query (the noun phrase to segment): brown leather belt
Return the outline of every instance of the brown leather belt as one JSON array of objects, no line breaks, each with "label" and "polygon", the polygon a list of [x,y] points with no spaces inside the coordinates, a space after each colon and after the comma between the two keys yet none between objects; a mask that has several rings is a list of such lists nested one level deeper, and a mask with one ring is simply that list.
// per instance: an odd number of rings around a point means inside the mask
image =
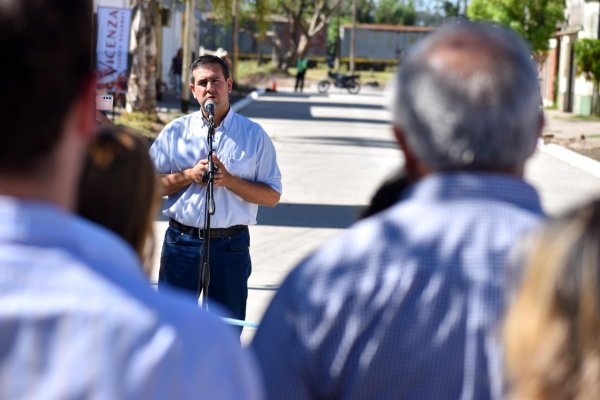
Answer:
[{"label": "brown leather belt", "polygon": [[[236,225],[226,228],[211,228],[210,233],[211,239],[218,239],[227,238],[248,230],[248,225]],[[178,222],[173,219],[169,219],[169,225],[188,235],[195,236],[203,239],[207,237],[205,229],[202,229],[185,225]]]}]

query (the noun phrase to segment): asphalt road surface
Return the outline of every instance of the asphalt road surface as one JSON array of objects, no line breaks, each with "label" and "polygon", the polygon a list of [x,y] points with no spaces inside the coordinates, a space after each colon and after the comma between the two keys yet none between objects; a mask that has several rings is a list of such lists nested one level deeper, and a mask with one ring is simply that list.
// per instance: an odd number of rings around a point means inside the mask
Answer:
[{"label": "asphalt road surface", "polygon": [[[383,106],[387,101],[385,93],[364,91],[357,95],[351,95],[344,91],[332,90],[329,94],[281,92],[263,94],[241,109],[240,113],[261,124],[271,137],[277,149],[278,161],[283,177],[283,194],[279,205],[274,208],[260,207],[258,225],[251,227],[251,251],[253,270],[249,283],[249,292],[247,321],[258,323],[266,307],[283,279],[294,265],[312,250],[353,223],[362,207],[366,205],[379,184],[403,163],[402,153],[397,149],[389,124],[390,114]],[[540,147],[526,168],[526,179],[539,189],[543,204],[548,213],[555,215],[600,195],[600,162],[586,163],[569,152],[565,155],[554,147]],[[154,282],[158,274],[158,263],[166,222],[157,217]],[[242,340],[248,343],[254,332],[253,328],[245,328]]]}]

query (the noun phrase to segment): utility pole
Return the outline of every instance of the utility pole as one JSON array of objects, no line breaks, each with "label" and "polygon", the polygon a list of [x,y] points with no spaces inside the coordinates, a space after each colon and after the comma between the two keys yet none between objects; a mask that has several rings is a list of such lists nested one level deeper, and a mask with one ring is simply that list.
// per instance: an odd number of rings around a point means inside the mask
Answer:
[{"label": "utility pole", "polygon": [[341,41],[340,34],[341,30],[340,17],[341,1],[336,8],[336,17],[337,21],[336,26],[335,48],[334,69],[339,72],[341,55]]},{"label": "utility pole", "polygon": [[231,77],[234,82],[237,77],[236,75],[239,56],[239,45],[238,41],[239,29],[239,0],[233,0],[232,7],[232,56]]},{"label": "utility pole", "polygon": [[163,83],[162,79],[163,67],[162,59],[163,49],[162,21],[163,5],[163,0],[158,0],[155,5],[156,9],[155,26],[156,37],[157,51],[157,59],[156,80],[160,83],[157,87],[157,98],[160,92],[162,98],[162,87]]},{"label": "utility pole", "polygon": [[181,77],[182,77],[181,88],[181,111],[184,113],[188,113],[189,105],[190,92],[188,86],[188,82],[190,82],[189,67],[191,64],[191,54],[193,50],[192,44],[193,40],[194,14],[195,10],[195,0],[186,0],[185,9],[183,31],[183,42],[182,46],[183,52],[182,65],[183,65]]},{"label": "utility pole", "polygon": [[349,66],[349,74],[352,75],[354,74],[355,66],[355,57],[356,37],[355,33],[356,29],[356,19],[357,9],[356,0],[352,0],[352,22],[351,39],[350,43]]}]

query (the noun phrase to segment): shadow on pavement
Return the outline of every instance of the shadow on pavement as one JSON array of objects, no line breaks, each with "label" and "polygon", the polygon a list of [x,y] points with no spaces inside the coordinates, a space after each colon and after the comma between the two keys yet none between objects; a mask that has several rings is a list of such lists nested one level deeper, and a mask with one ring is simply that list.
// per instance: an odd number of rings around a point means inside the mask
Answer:
[{"label": "shadow on pavement", "polygon": [[393,140],[387,140],[368,138],[351,137],[329,136],[291,136],[293,137],[277,138],[278,141],[295,142],[302,144],[307,144],[307,143],[319,145],[336,145],[381,148],[389,148],[398,149],[398,144]]},{"label": "shadow on pavement", "polygon": [[[388,125],[389,121],[378,119],[359,118],[327,117],[316,117],[311,114],[311,107],[322,107],[348,109],[384,110],[384,107],[377,105],[354,104],[334,102],[321,102],[293,101],[294,97],[299,97],[301,96],[277,95],[279,97],[287,97],[287,101],[274,101],[259,98],[259,100],[242,109],[239,113],[251,119],[281,119],[326,122],[340,122],[363,123]],[[352,114],[357,113],[354,110]]]},{"label": "shadow on pavement", "polygon": [[336,228],[340,229],[347,228],[356,221],[363,206],[353,205],[300,204],[289,203],[281,203],[274,208],[266,207],[259,207],[257,219],[259,225],[318,228]]},{"label": "shadow on pavement", "polygon": [[[364,206],[354,205],[334,205],[281,203],[274,208],[259,206],[257,218],[258,225],[269,226],[303,227],[314,228],[330,228],[341,229],[346,228],[356,221]],[[158,209],[153,221],[169,221]]]}]

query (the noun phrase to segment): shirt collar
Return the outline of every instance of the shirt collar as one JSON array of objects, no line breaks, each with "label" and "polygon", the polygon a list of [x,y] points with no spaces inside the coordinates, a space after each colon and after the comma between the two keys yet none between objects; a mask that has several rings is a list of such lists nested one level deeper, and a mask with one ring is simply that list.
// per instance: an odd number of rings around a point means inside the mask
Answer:
[{"label": "shirt collar", "polygon": [[[229,108],[219,127],[216,129],[226,132],[229,127],[230,129],[232,119],[233,117],[233,111],[231,105],[229,105]],[[202,128],[208,128],[209,123],[208,122],[208,121],[204,116],[200,110],[200,112],[202,123]]]},{"label": "shirt collar", "polygon": [[520,178],[505,174],[477,172],[453,172],[449,173],[437,173],[426,176],[407,190],[405,196],[420,201],[445,202],[455,200],[470,199],[486,199],[513,204],[528,210],[544,214],[539,195],[535,188]]},{"label": "shirt collar", "polygon": [[[24,243],[29,245],[48,248],[53,247],[76,254],[93,269],[104,274],[110,274],[113,270],[122,276],[134,274],[140,276],[141,272],[139,261],[132,248],[120,237],[115,233],[107,229],[63,209],[52,203],[36,200],[31,200],[7,196],[0,196],[0,243]],[[107,243],[116,246],[108,254],[102,246]],[[60,234],[57,234],[57,227],[60,227]],[[98,240],[105,241],[98,245]]]}]

